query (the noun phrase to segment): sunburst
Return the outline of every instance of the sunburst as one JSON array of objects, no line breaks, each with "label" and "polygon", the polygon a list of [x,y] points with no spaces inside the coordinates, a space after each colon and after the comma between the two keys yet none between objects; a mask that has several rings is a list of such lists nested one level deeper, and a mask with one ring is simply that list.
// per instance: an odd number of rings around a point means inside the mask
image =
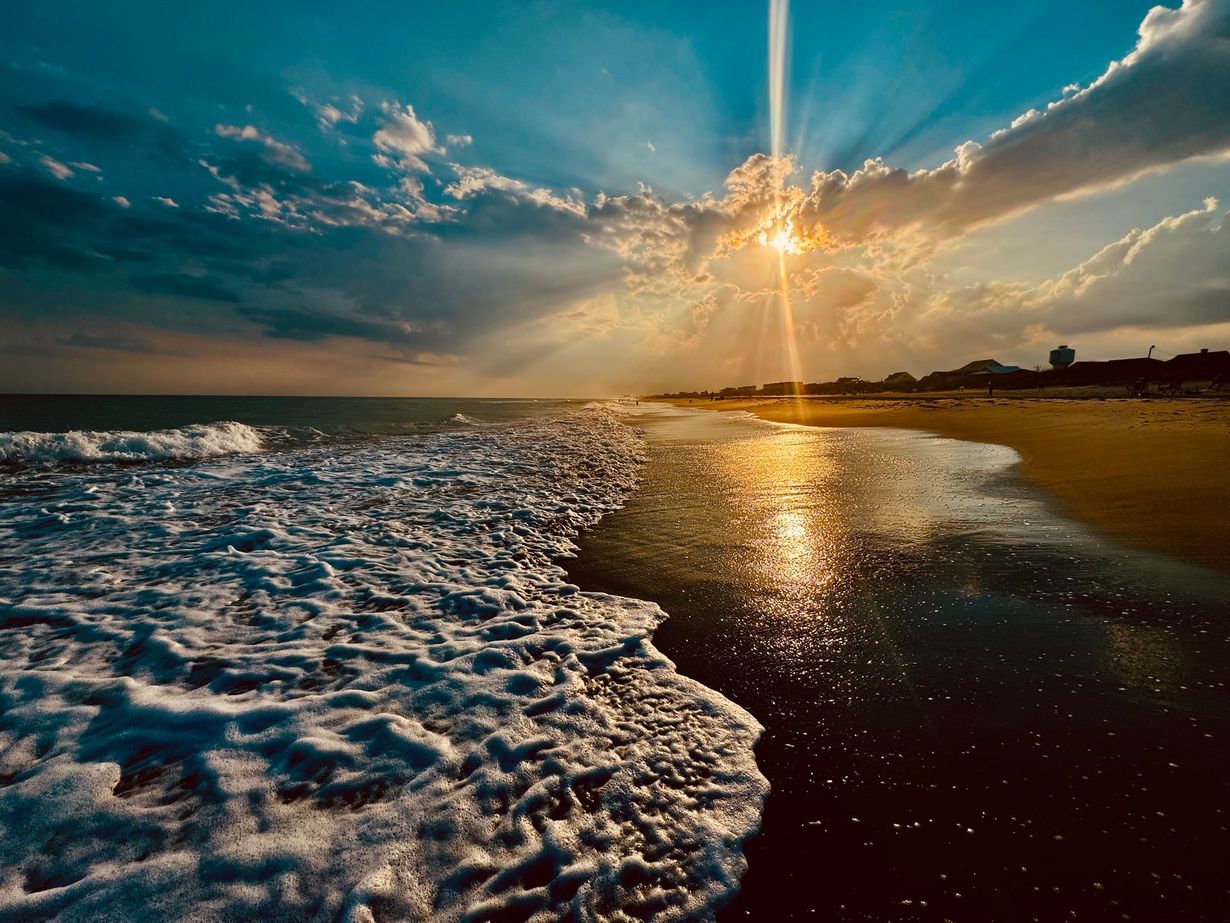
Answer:
[{"label": "sunburst", "polygon": [[775,249],[783,254],[801,254],[805,249],[803,243],[795,234],[792,220],[788,220],[782,224],[776,225],[759,233],[758,240],[761,245]]}]

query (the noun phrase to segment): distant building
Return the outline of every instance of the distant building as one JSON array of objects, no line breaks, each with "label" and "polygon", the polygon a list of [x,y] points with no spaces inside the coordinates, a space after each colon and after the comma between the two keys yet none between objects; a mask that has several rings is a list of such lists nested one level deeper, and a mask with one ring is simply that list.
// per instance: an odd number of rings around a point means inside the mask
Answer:
[{"label": "distant building", "polygon": [[924,386],[933,388],[938,386],[957,385],[962,383],[972,376],[995,374],[1006,374],[1012,372],[1019,371],[1019,367],[1003,365],[994,359],[983,359],[970,362],[957,369],[933,372],[924,377],[919,383]]},{"label": "distant building", "polygon": [[1004,366],[995,359],[980,359],[967,363],[960,368],[936,373],[932,373],[952,381],[957,381],[969,375],[988,372],[994,369],[1000,369],[1015,368]]},{"label": "distant building", "polygon": [[794,395],[803,393],[804,386],[804,382],[800,381],[784,381],[778,382],[766,383],[762,389],[762,393],[766,395]]},{"label": "distant building", "polygon": [[1069,368],[1055,370],[1056,384],[1073,385],[1114,385],[1131,383],[1139,379],[1158,381],[1164,377],[1164,364],[1160,360],[1147,357],[1143,357],[1101,361],[1086,361],[1076,362]]},{"label": "distant building", "polygon": [[897,388],[913,386],[917,383],[917,379],[907,371],[899,371],[891,374],[884,379],[883,384],[888,387],[893,388]]},{"label": "distant building", "polygon": [[974,371],[968,374],[975,375],[1005,375],[1021,371],[1020,366],[1008,366],[994,363],[984,366],[982,369]]},{"label": "distant building", "polygon": [[1062,369],[1071,366],[1075,360],[1075,350],[1064,344],[1050,351],[1049,356],[1050,365],[1055,369]]},{"label": "distant building", "polygon": [[1211,351],[1203,349],[1198,353],[1180,354],[1163,363],[1163,376],[1175,381],[1210,381],[1220,375],[1224,377],[1230,376],[1230,352],[1225,350]]}]

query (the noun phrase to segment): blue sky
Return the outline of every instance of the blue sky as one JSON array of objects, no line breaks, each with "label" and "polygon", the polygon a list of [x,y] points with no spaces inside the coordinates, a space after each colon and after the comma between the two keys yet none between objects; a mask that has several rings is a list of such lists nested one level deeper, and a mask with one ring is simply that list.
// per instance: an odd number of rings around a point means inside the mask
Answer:
[{"label": "blue sky", "polygon": [[[1219,204],[1228,194],[1227,2],[1199,0],[1156,12],[1136,1],[795,3],[789,4],[785,169],[763,160],[769,152],[768,5],[755,3],[293,4],[16,3],[0,10],[0,193],[8,226],[0,229],[0,312],[7,316],[0,390],[589,394],[726,384],[801,375],[809,380],[960,364],[970,351],[1032,366],[1051,339],[1079,340],[1080,355],[1126,354],[1147,338],[1174,352],[1230,336],[1229,268]],[[756,241],[787,221],[801,244],[781,256]],[[786,303],[797,339],[796,362],[784,345]]]}]

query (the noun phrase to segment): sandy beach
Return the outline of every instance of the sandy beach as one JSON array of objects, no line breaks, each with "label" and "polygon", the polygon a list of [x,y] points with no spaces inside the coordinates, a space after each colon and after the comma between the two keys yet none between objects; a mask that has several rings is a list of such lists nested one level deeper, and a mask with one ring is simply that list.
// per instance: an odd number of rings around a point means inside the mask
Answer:
[{"label": "sandy beach", "polygon": [[680,671],[747,709],[764,727],[755,760],[772,787],[759,834],[746,845],[748,876],[718,923],[748,920],[1118,920],[1129,907],[1131,919],[1219,919],[1228,895],[1219,858],[1226,852],[1225,791],[1222,753],[1230,719],[1224,696],[1229,661],[1230,575],[1124,547],[1072,522],[1043,491],[1020,477],[1014,451],[993,443],[933,438],[921,429],[778,427],[744,414],[692,412],[645,406],[633,419],[646,437],[648,456],[636,494],[579,540],[579,557],[564,564],[582,590],[656,601],[670,617],[655,629],[654,644]]},{"label": "sandy beach", "polygon": [[1126,545],[1179,557],[1226,572],[1230,567],[1230,400],[1189,398],[1180,400],[1084,399],[962,396],[935,398],[783,398],[712,402],[677,400],[679,405],[722,411],[746,411],[775,422],[834,427],[888,427],[922,430],[962,440],[1007,445],[1021,454],[1021,472],[1057,500],[1063,511]]}]

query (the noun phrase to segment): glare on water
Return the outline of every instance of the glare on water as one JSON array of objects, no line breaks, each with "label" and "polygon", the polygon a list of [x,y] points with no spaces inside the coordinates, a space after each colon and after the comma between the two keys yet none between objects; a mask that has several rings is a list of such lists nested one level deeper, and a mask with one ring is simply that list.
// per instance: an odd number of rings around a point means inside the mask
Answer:
[{"label": "glare on water", "polygon": [[[746,706],[767,728],[757,756],[773,787],[762,834],[749,848],[750,872],[733,912],[780,920],[820,912],[839,919],[884,919],[924,900],[937,919],[1118,918],[1117,906],[1134,905],[1144,919],[1157,912],[1225,905],[1225,884],[1213,858],[1230,848],[1219,747],[1229,728],[1230,639],[1217,626],[1230,616],[1225,578],[1108,546],[1051,510],[1046,501],[1014,476],[1012,450],[934,438],[921,433],[773,427],[735,414],[674,414],[647,423],[653,453],[643,486],[631,503],[586,538],[572,575],[582,586],[655,599],[670,613],[654,640],[687,673]],[[823,888],[815,888],[818,861],[825,869]]]}]

